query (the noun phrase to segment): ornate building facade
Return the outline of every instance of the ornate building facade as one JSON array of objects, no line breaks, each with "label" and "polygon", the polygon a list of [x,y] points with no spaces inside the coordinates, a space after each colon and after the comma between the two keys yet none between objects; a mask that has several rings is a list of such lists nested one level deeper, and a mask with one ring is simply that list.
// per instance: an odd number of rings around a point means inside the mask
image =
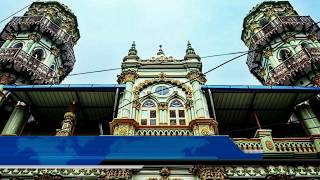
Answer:
[{"label": "ornate building facade", "polygon": [[[264,86],[214,86],[206,85],[206,76],[202,72],[201,59],[188,41],[183,60],[167,56],[161,45],[155,56],[148,59],[140,59],[135,42],[133,42],[127,56],[123,57],[122,70],[118,76],[118,85],[57,85],[71,72],[75,61],[73,47],[80,37],[76,17],[69,8],[58,2],[34,2],[24,16],[13,18],[6,26],[0,35],[0,82],[1,86],[0,113],[1,143],[8,139],[10,143],[0,149],[4,154],[0,159],[0,164],[4,162],[15,165],[15,158],[21,157],[20,161],[47,164],[54,162],[62,162],[66,165],[77,164],[72,161],[60,161],[71,157],[87,159],[101,157],[108,158],[104,151],[113,152],[124,146],[130,152],[130,142],[123,140],[128,137],[152,137],[146,141],[139,142],[138,154],[152,148],[146,144],[165,143],[154,137],[165,136],[179,136],[178,138],[190,138],[182,153],[188,161],[185,165],[175,165],[180,161],[170,162],[160,158],[161,164],[153,164],[131,167],[104,167],[22,168],[0,168],[0,178],[5,179],[104,179],[163,180],[248,179],[320,179],[319,155],[320,151],[320,130],[319,115],[315,109],[317,105],[310,106],[309,99],[315,97],[320,91],[319,87],[287,87],[289,86],[319,86],[318,58],[320,45],[317,31],[319,27],[310,17],[298,15],[289,2],[264,2],[253,8],[244,20],[242,39],[250,49],[247,63],[250,70]],[[213,146],[209,141],[220,137],[228,139],[238,154],[259,156],[261,161],[251,161],[227,156],[220,158],[218,152],[230,152],[222,142]],[[81,137],[71,142],[70,138],[90,134],[89,139],[100,140],[106,137],[119,138],[116,144],[105,149],[95,149],[98,142],[80,144]],[[197,155],[199,148],[193,143],[195,139],[204,143],[204,151],[218,153],[213,159],[187,159],[191,155]],[[7,153],[24,141],[18,136],[31,135],[30,144],[24,144],[15,152]],[[177,146],[169,143],[172,147],[159,147],[169,156]],[[38,141],[37,135],[54,136],[49,142]],[[146,157],[153,156],[151,152],[141,155]],[[110,142],[99,141],[101,147]],[[32,140],[40,144],[32,147]],[[283,87],[269,87],[274,85],[287,85]],[[122,159],[125,165],[130,159]],[[46,144],[49,148],[37,147]],[[51,147],[50,143],[55,145],[58,141],[58,146]],[[5,156],[14,157],[7,161]],[[54,159],[56,154],[61,155]]]}]

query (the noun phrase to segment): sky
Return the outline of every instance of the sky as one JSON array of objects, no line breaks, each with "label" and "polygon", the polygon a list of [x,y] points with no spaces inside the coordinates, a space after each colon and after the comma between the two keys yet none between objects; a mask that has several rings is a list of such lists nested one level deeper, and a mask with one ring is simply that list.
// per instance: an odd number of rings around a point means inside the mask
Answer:
[{"label": "sky", "polygon": [[[74,48],[76,60],[74,68],[70,74],[121,67],[122,58],[127,55],[132,42],[135,41],[140,59],[147,59],[155,55],[161,44],[166,55],[180,59],[184,58],[187,41],[190,40],[197,54],[203,56],[248,50],[241,39],[243,19],[254,6],[262,1],[256,0],[156,0],[58,0],[70,8],[77,17],[81,37]],[[249,71],[245,62],[247,57],[245,56],[207,74],[207,84],[214,85],[256,85],[260,84]],[[61,83],[66,84],[111,84],[115,83],[120,70],[68,77]],[[310,15],[316,23],[320,18],[320,0],[289,0],[299,15]],[[0,21],[32,2],[31,0],[1,0]],[[204,72],[238,55],[202,59]],[[1,30],[9,20],[0,23]],[[15,16],[23,15],[24,11]]]}]

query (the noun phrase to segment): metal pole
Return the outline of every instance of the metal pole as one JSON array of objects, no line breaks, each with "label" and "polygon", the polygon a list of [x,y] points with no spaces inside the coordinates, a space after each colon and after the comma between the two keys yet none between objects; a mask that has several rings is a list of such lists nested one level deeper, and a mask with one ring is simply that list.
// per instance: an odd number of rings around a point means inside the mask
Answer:
[{"label": "metal pole", "polygon": [[262,129],[260,123],[259,119],[255,111],[254,110],[253,115],[256,121],[257,125],[259,129]]},{"label": "metal pole", "polygon": [[214,118],[216,121],[216,116],[214,104],[213,98],[212,94],[211,89],[208,89],[209,94],[210,102],[211,105]]},{"label": "metal pole", "polygon": [[118,102],[119,88],[117,88],[116,91],[116,93],[114,101],[113,117],[113,119],[114,119],[116,115],[117,105],[118,107]]}]

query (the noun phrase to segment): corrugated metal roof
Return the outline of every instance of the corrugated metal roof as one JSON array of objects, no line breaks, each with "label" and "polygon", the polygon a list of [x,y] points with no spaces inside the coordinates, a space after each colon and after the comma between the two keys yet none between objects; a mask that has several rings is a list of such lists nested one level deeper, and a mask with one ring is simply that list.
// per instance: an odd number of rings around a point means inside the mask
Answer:
[{"label": "corrugated metal roof", "polygon": [[4,89],[10,91],[20,100],[28,104],[31,108],[32,113],[36,119],[40,121],[53,122],[60,122],[63,120],[63,116],[68,110],[69,105],[74,101],[77,103],[79,112],[79,123],[84,121],[89,122],[107,122],[112,120],[116,91],[117,87],[120,92],[124,90],[125,86],[112,84],[95,85],[91,84],[80,85],[76,84],[68,85],[63,84],[61,85],[28,85],[24,86],[6,85],[5,84]]},{"label": "corrugated metal roof", "polygon": [[210,85],[201,86],[204,91],[210,108],[211,108],[208,90],[210,89],[212,93],[218,124],[228,124],[228,128],[233,129],[231,128],[244,127],[250,124],[255,126],[255,121],[252,117],[252,112],[255,111],[260,120],[261,125],[267,125],[275,123],[286,123],[293,111],[293,108],[298,104],[320,93],[320,87],[303,87],[281,86],[230,86]]}]

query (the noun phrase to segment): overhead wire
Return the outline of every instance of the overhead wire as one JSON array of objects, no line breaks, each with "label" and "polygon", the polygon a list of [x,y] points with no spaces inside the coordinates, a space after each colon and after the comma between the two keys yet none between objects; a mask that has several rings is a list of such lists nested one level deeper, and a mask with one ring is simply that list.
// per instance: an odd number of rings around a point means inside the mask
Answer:
[{"label": "overhead wire", "polygon": [[[7,17],[1,20],[0,23],[2,23],[15,15],[26,9],[30,6],[33,5],[31,4],[33,3],[29,4],[15,12]],[[37,2],[39,1],[41,0],[37,0]]]}]

